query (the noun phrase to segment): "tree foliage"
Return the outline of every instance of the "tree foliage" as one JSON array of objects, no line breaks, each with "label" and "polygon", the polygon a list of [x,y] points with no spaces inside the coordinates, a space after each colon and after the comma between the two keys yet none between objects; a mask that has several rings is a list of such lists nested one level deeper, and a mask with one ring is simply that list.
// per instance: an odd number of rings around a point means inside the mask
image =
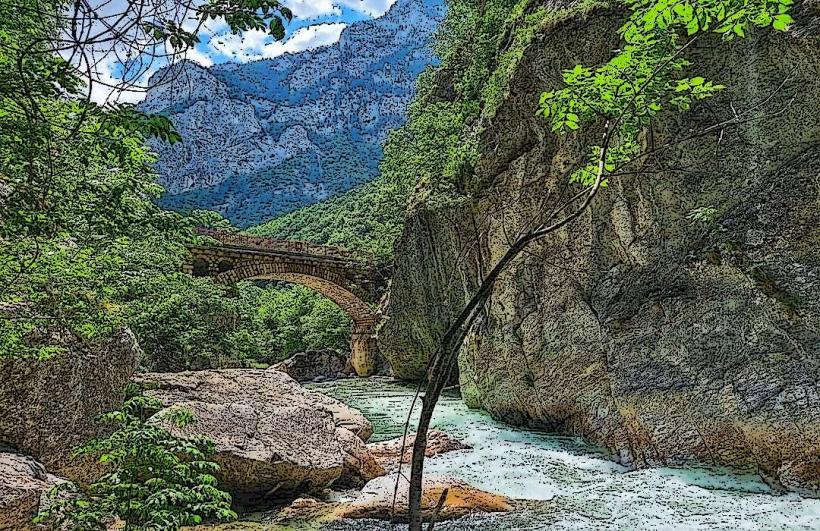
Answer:
[{"label": "tree foliage", "polygon": [[386,178],[379,176],[374,180],[337,197],[308,206],[249,229],[249,233],[335,245],[353,250],[368,252],[384,263],[392,259],[393,243],[402,230],[408,187],[403,183],[389,182]]},{"label": "tree foliage", "polygon": [[181,273],[172,272],[147,278],[135,289],[134,300],[125,306],[126,320],[138,339],[144,355],[140,362],[141,368],[152,371],[175,371],[233,367],[253,367],[275,363],[303,351],[321,348],[332,348],[342,351],[348,350],[352,324],[349,317],[333,302],[303,286],[274,284],[263,286],[246,281],[232,286],[216,285],[208,278],[197,278]]},{"label": "tree foliage", "polygon": [[[0,6],[0,141],[0,350],[0,356],[51,355],[61,350],[60,343],[69,338],[88,343],[107,335],[121,323],[119,302],[123,294],[123,281],[135,271],[135,248],[163,234],[180,234],[186,226],[177,217],[161,211],[151,202],[160,190],[149,167],[154,158],[142,145],[149,134],[175,140],[170,124],[164,118],[143,116],[130,107],[104,108],[82,100],[78,93],[82,83],[64,59],[49,52],[49,39],[60,31],[53,19],[42,15],[37,9],[55,11],[63,4],[29,4],[27,9],[5,3]],[[181,250],[167,243],[170,255]]]},{"label": "tree foliage", "polygon": [[540,112],[550,120],[552,131],[565,134],[602,121],[606,126],[606,146],[594,145],[589,148],[588,162],[570,175],[570,180],[587,186],[592,185],[598,177],[599,160],[604,153],[603,168],[608,175],[636,160],[644,149],[639,136],[660,113],[671,111],[681,112],[689,110],[694,102],[712,97],[725,86],[698,75],[690,76],[685,73],[693,66],[683,53],[705,33],[718,33],[726,41],[745,36],[749,28],[772,28],[785,31],[794,20],[788,13],[793,0],[766,0],[762,2],[745,0],[627,0],[623,3],[630,9],[630,16],[619,32],[625,44],[607,63],[594,67],[579,65],[562,73],[564,88],[540,94]]},{"label": "tree foliage", "polygon": [[183,428],[196,421],[190,411],[182,408],[169,408],[160,412],[162,404],[156,399],[136,394],[124,402],[121,409],[101,415],[98,421],[118,427],[110,436],[93,440],[76,449],[76,455],[94,455],[106,468],[107,472],[89,487],[85,496],[79,496],[58,485],[51,493],[52,503],[36,518],[39,523],[49,523],[60,529],[65,527],[77,531],[104,530],[115,519],[123,520],[127,530],[150,529],[173,530],[186,525],[197,525],[205,521],[224,521],[236,519],[236,515],[231,509],[231,496],[219,489],[214,475],[219,471],[218,465],[209,459],[214,453],[214,442],[202,437],[181,437],[171,434],[163,425]]},{"label": "tree foliage", "polygon": [[281,358],[286,358],[296,353],[319,348],[332,348],[343,351],[349,350],[352,321],[335,303],[303,286],[293,286],[274,286],[259,293],[257,314],[266,329],[272,331],[276,352],[280,353]]}]

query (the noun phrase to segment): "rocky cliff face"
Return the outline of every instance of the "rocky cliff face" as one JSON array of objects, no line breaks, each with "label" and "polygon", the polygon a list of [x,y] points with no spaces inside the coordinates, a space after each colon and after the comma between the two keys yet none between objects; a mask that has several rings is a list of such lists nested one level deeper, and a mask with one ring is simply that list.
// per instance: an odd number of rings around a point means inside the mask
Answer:
[{"label": "rocky cliff face", "polygon": [[154,144],[159,156],[157,169],[168,192],[162,202],[170,208],[205,208],[219,211],[240,225],[258,223],[351,188],[375,177],[386,131],[401,125],[419,73],[434,60],[428,43],[444,11],[444,0],[399,0],[382,18],[350,24],[334,45],[245,64],[230,63],[206,69],[187,62],[156,73],[142,110],[167,114],[183,136],[183,142],[172,145]]},{"label": "rocky cliff face", "polygon": [[75,342],[65,345],[66,351],[44,360],[19,359],[3,359],[0,363],[0,427],[0,445],[8,445],[18,451],[32,456],[44,464],[49,471],[77,482],[83,483],[95,478],[99,468],[94,459],[73,456],[73,449],[93,438],[109,433],[111,428],[96,421],[97,415],[120,408],[124,397],[125,388],[134,372],[141,353],[131,330],[124,329],[101,344],[81,344]]},{"label": "rocky cliff face", "polygon": [[[725,130],[675,145],[649,164],[644,175],[616,178],[578,222],[530,248],[498,281],[485,313],[470,333],[459,359],[459,377],[465,401],[503,420],[585,437],[612,450],[618,461],[639,466],[696,460],[758,471],[774,485],[816,494],[820,485],[820,213],[820,109],[818,17],[816,7],[805,6],[799,23],[787,34],[769,34],[744,42],[703,44],[692,56],[708,76],[730,86],[723,96],[681,119],[671,117],[656,125],[654,141],[660,143],[732,116],[732,109],[755,118]],[[479,191],[458,201],[416,204],[399,243],[387,322],[381,332],[381,347],[399,377],[421,378],[427,358],[446,325],[477,285],[477,278],[497,261],[517,232],[527,227],[534,208],[554,189],[569,146],[550,133],[544,120],[535,116],[540,91],[552,89],[561,69],[605,60],[617,43],[618,16],[610,11],[597,10],[543,29],[526,49],[495,117],[484,121],[475,176]],[[699,221],[691,219],[692,212],[710,212]]]}]

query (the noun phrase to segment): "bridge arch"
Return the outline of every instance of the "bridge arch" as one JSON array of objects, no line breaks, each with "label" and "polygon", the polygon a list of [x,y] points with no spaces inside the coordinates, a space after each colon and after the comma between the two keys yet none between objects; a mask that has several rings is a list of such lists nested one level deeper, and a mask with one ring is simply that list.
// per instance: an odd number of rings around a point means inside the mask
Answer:
[{"label": "bridge arch", "polygon": [[369,305],[346,287],[347,283],[345,277],[322,266],[296,262],[260,262],[246,264],[220,272],[214,277],[214,281],[223,284],[231,284],[245,280],[277,280],[305,286],[327,297],[342,309],[354,321],[351,340],[351,363],[357,375],[364,376],[372,374],[375,369],[374,352],[376,348],[376,317]]},{"label": "bridge arch", "polygon": [[351,363],[358,376],[369,376],[375,371],[376,357],[376,315],[365,301],[377,302],[385,279],[372,265],[372,256],[337,247],[292,240],[288,240],[203,228],[198,228],[196,233],[207,238],[197,245],[188,245],[189,259],[183,266],[183,271],[199,276],[208,276],[218,283],[230,284],[245,280],[278,280],[303,285],[329,298],[351,317],[353,324],[351,343]]},{"label": "bridge arch", "polygon": [[327,297],[335,303],[350,316],[356,326],[365,325],[375,323],[375,318],[369,305],[345,287],[346,283],[342,276],[324,268],[305,264],[281,262],[267,262],[245,265],[222,272],[215,277],[215,281],[224,284],[231,284],[244,280],[278,280],[303,285]]},{"label": "bridge arch", "polygon": [[207,261],[201,258],[198,258],[192,261],[191,273],[196,277],[204,277],[208,275],[209,271],[209,266]]}]

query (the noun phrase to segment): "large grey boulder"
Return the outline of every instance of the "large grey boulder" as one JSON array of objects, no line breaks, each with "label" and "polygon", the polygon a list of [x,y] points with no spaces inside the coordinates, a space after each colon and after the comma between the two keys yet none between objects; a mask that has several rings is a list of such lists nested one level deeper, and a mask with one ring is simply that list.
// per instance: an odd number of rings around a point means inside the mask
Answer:
[{"label": "large grey boulder", "polygon": [[349,359],[349,354],[343,353],[333,349],[322,349],[298,353],[283,361],[271,366],[269,370],[277,370],[285,373],[300,382],[306,382],[318,380],[335,379],[351,375],[353,371]]},{"label": "large grey boulder", "polygon": [[46,499],[48,492],[54,487],[66,481],[47,472],[43,464],[31,457],[11,452],[0,451],[0,530],[9,531],[25,531],[37,529],[31,521],[38,513]]},{"label": "large grey boulder", "polygon": [[98,470],[91,459],[72,458],[72,449],[94,437],[104,435],[109,428],[94,421],[99,414],[120,408],[124,397],[124,389],[134,372],[140,351],[131,330],[124,329],[108,340],[98,344],[84,345],[73,343],[65,345],[66,351],[46,360],[22,359],[0,359],[0,442],[39,460],[51,471],[70,480],[83,483],[93,479]]},{"label": "large grey boulder", "polygon": [[341,477],[349,460],[347,449],[353,449],[347,435],[365,440],[372,432],[372,426],[360,413],[325,395],[305,389],[284,373],[269,370],[230,369],[192,372],[142,374],[134,379],[146,389],[145,394],[160,399],[167,408],[187,408],[195,415],[197,421],[183,429],[168,427],[181,435],[203,435],[213,440],[216,447],[215,461],[220,465],[219,484],[242,502],[250,503],[297,492],[321,490]]}]

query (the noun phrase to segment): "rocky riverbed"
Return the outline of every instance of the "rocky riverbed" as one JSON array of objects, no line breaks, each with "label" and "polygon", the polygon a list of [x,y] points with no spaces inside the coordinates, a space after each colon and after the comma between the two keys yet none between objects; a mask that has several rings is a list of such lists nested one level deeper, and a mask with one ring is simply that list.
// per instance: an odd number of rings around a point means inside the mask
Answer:
[{"label": "rocky riverbed", "polygon": [[[483,412],[468,409],[458,395],[453,392],[442,398],[433,426],[464,447],[428,457],[425,470],[432,478],[441,473],[510,501],[509,512],[468,513],[457,519],[438,523],[437,530],[574,530],[659,529],[714,530],[759,529],[774,530],[817,529],[820,524],[820,500],[803,498],[796,494],[779,495],[753,474],[743,474],[727,469],[695,466],[633,470],[614,463],[609,454],[576,438],[553,436],[496,422]],[[362,495],[357,491],[326,491],[316,498],[303,498],[284,510],[244,514],[242,521],[220,527],[221,531],[289,529],[314,529],[326,531],[392,530],[400,527],[383,520],[343,518]],[[307,385],[309,389],[325,393],[361,411],[373,425],[370,448],[389,447],[403,431],[406,414],[416,388],[388,379],[348,380]],[[390,483],[390,476],[374,481]]]},{"label": "rocky riverbed", "polygon": [[[433,425],[471,447],[428,458],[425,469],[428,474],[447,473],[476,487],[518,500],[513,511],[503,514],[474,515],[437,525],[437,529],[511,529],[588,529],[592,530],[637,529],[766,529],[770,530],[817,529],[820,525],[820,500],[804,498],[796,494],[778,495],[754,474],[743,474],[727,469],[692,466],[633,470],[614,463],[609,454],[576,438],[554,436],[496,422],[483,412],[468,409],[457,394],[448,394],[440,403]],[[373,423],[372,441],[390,439],[401,433],[405,416],[415,390],[413,386],[382,379],[368,379],[313,384],[308,387],[328,394],[360,410]],[[337,521],[318,524],[323,530],[391,529],[390,523],[371,521]]]},{"label": "rocky riverbed", "polygon": [[[241,521],[217,527],[223,531],[254,529],[304,529],[349,530],[391,529],[393,487],[403,460],[400,440],[416,387],[385,378],[349,379],[302,385],[278,370],[233,369],[195,372],[145,374],[134,377],[150,395],[160,399],[167,408],[184,407],[194,412],[198,422],[186,428],[214,439],[221,468],[220,484],[231,492],[241,513]],[[576,438],[561,437],[499,423],[481,411],[468,409],[457,393],[444,395],[436,414],[427,454],[425,504],[428,514],[445,488],[449,489],[438,529],[817,529],[820,525],[820,501],[795,494],[779,495],[754,474],[696,466],[634,470],[615,463],[611,455]],[[7,452],[0,461],[0,476],[6,488],[0,497],[0,516],[22,507],[33,512],[40,494],[63,479],[31,457]],[[54,462],[55,454],[44,454],[35,458]],[[0,524],[28,520],[0,518]],[[407,490],[399,488],[399,508]],[[395,516],[399,521],[406,517],[400,509]]]},{"label": "rocky riverbed", "polygon": [[[145,395],[159,400],[163,408],[147,422],[159,422],[178,436],[205,437],[213,441],[215,452],[212,459],[220,466],[215,474],[219,487],[232,495],[234,508],[241,513],[267,511],[266,520],[297,520],[306,525],[335,521],[369,518],[386,519],[393,515],[393,490],[402,458],[400,441],[380,441],[371,447],[366,443],[373,433],[372,423],[358,410],[324,393],[308,389],[279,369],[228,369],[132,375],[133,366],[124,364],[118,378],[138,384]],[[37,416],[59,407],[68,412],[104,411],[105,403],[117,404],[121,391],[84,379],[85,371],[95,375],[103,359],[70,351],[62,364],[50,366],[54,371],[47,387],[41,378],[21,379],[15,385],[32,400],[27,409],[4,408],[22,414],[4,417],[0,437],[0,531],[40,529],[30,521],[47,500],[52,485],[69,482],[83,488],[89,481],[89,471],[106,467],[88,458],[77,466],[69,444],[59,442],[91,428],[93,420],[84,414],[48,416],[49,422],[37,423]],[[424,510],[429,514],[445,490],[449,493],[439,519],[457,518],[470,513],[505,511],[513,506],[510,498],[473,488],[467,481],[444,474],[426,477]],[[428,455],[436,455],[464,447],[443,433],[435,433],[430,442]],[[181,408],[192,413],[195,421],[182,427],[166,421],[166,412]],[[406,483],[397,505],[406,509]],[[83,369],[69,378],[59,371],[71,372],[71,367]],[[17,367],[9,361],[3,369],[13,374]],[[106,389],[106,393],[86,393],[91,389]],[[33,444],[48,437],[49,445]],[[48,464],[59,465],[59,474]],[[101,425],[98,434],[110,428]],[[8,404],[16,401],[10,394]]]}]

